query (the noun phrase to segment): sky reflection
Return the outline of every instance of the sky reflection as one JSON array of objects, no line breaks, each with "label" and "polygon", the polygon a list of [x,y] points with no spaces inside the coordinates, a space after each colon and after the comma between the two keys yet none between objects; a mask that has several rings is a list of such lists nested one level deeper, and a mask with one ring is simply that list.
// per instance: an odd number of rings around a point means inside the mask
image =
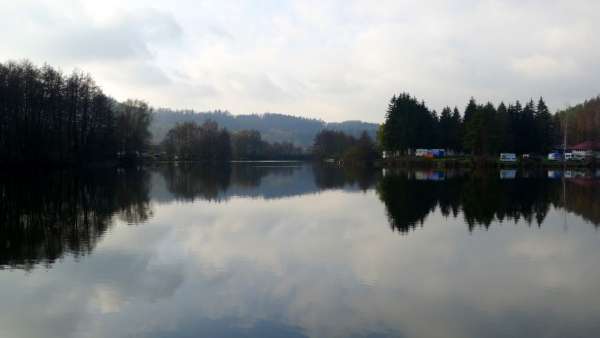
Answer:
[{"label": "sky reflection", "polygon": [[153,186],[148,195],[152,216],[138,226],[118,217],[91,254],[77,257],[66,255],[50,266],[26,270],[0,270],[0,337],[165,337],[228,336],[259,337],[342,337],[361,336],[436,337],[593,336],[600,331],[600,256],[598,231],[576,214],[565,214],[563,209],[550,206],[540,228],[531,225],[524,219],[500,221],[494,220],[487,230],[469,232],[461,210],[457,216],[444,214],[438,205],[425,217],[417,230],[404,237],[390,232],[388,212],[376,189],[335,189],[274,199],[235,194],[216,202],[210,199],[154,199],[159,187]]}]

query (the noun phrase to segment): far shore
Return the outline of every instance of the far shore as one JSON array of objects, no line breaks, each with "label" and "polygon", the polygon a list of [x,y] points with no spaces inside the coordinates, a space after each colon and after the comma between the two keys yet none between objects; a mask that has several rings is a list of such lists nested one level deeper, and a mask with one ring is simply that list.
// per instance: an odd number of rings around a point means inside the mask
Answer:
[{"label": "far shore", "polygon": [[444,168],[469,168],[486,167],[509,168],[595,168],[599,167],[599,162],[594,160],[584,161],[553,161],[545,159],[518,159],[515,161],[502,161],[497,158],[487,157],[481,157],[463,156],[439,158],[427,158],[411,156],[406,156],[390,159],[383,159],[378,162],[378,166],[387,167],[421,167]]}]

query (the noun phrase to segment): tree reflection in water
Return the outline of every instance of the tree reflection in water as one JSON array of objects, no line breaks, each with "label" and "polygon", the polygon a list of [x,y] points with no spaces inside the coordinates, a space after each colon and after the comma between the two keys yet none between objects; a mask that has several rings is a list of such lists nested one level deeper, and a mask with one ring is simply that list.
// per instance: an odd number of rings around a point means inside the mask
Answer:
[{"label": "tree reflection in water", "polygon": [[364,168],[343,168],[335,166],[288,162],[275,162],[271,163],[252,163],[215,166],[189,163],[161,166],[158,169],[166,183],[167,189],[175,200],[192,201],[198,199],[218,202],[225,201],[234,196],[270,198],[281,198],[304,195],[330,189],[368,190],[374,186],[378,175],[378,171]]},{"label": "tree reflection in water", "polygon": [[167,188],[178,200],[191,201],[198,199],[213,201],[218,201],[223,191],[227,191],[230,185],[231,175],[231,167],[227,165],[222,166],[200,165],[189,163],[181,163],[176,165],[172,164],[159,167],[159,171],[163,176],[167,184]]},{"label": "tree reflection in water", "polygon": [[330,165],[315,164],[313,167],[314,179],[316,184],[319,189],[330,189],[343,188],[349,186],[357,187],[364,192],[374,186],[379,175],[379,170],[367,167],[341,167]]},{"label": "tree reflection in water", "polygon": [[336,166],[282,163],[276,164],[259,164],[222,166],[180,165],[159,166],[153,169],[74,171],[65,171],[39,175],[0,176],[0,267],[7,267],[30,269],[38,263],[48,266],[68,253],[76,257],[88,255],[117,219],[130,224],[140,224],[152,217],[150,176],[153,171],[164,179],[168,193],[160,202],[172,200],[192,201],[196,199],[223,202],[234,196],[268,199],[294,197],[330,189],[368,192],[373,188],[385,207],[392,230],[406,233],[422,225],[429,214],[437,210],[446,217],[463,217],[470,231],[478,227],[487,228],[495,222],[523,220],[527,223],[541,225],[552,207],[574,213],[596,226],[600,225],[600,188],[598,180],[582,177],[564,180],[547,178],[545,173],[522,173],[504,176],[497,172],[435,171],[398,171],[381,175],[381,170],[342,168]]},{"label": "tree reflection in water", "polygon": [[116,217],[127,223],[134,224],[145,222],[152,216],[149,196],[148,173],[142,170],[96,170],[89,172],[63,171],[46,174],[14,175],[0,177],[0,262],[0,267],[9,266],[18,268],[31,269],[36,264],[40,263],[48,266],[65,255],[82,256],[90,253],[103,235],[113,224]]},{"label": "tree reflection in water", "polygon": [[462,214],[470,232],[477,227],[487,228],[495,221],[501,222],[508,221],[517,222],[522,219],[528,224],[542,224],[551,207],[561,208],[579,215],[596,226],[600,225],[600,213],[596,207],[600,201],[600,191],[597,179],[567,179],[564,184],[559,180],[548,179],[543,172],[533,173],[521,173],[510,179],[503,179],[497,171],[475,172],[448,171],[442,172],[428,171],[398,171],[384,175],[378,182],[376,188],[380,200],[385,204],[391,229],[405,233],[423,224],[426,217],[438,207],[442,215],[457,217]]},{"label": "tree reflection in water", "polygon": [[443,216],[463,217],[470,231],[477,227],[487,228],[495,221],[503,222],[523,220],[527,223],[541,225],[551,207],[561,208],[579,215],[596,225],[600,225],[600,212],[594,207],[600,199],[597,179],[567,179],[564,186],[561,180],[549,179],[546,172],[516,172],[506,175],[494,170],[486,171],[449,170],[445,171],[399,170],[381,175],[381,170],[370,168],[344,168],[332,165],[282,164],[258,164],[254,163],[219,167],[183,164],[159,168],[167,183],[167,187],[175,199],[189,201],[197,199],[213,201],[226,201],[233,196],[271,198],[281,198],[319,192],[323,190],[338,189],[367,191],[375,187],[376,192],[386,208],[390,225],[393,230],[404,233],[421,225],[427,216],[438,208]]}]

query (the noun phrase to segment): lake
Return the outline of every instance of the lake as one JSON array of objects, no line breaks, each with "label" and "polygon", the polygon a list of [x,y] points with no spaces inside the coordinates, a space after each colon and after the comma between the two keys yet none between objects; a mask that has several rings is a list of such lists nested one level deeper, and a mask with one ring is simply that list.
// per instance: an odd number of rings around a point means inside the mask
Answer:
[{"label": "lake", "polygon": [[460,337],[591,337],[600,335],[600,172],[575,171],[419,171],[350,169],[290,162],[263,162],[217,167],[183,164],[127,169],[105,169],[0,176],[0,337]]}]

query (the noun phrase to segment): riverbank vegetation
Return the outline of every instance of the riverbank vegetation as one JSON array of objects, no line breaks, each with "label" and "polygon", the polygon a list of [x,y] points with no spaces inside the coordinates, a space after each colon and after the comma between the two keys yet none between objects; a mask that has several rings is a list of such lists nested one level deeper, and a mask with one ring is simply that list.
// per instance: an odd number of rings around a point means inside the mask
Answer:
[{"label": "riverbank vegetation", "polygon": [[471,98],[461,116],[458,108],[445,107],[439,115],[435,110],[431,110],[423,103],[406,93],[391,98],[384,123],[380,128],[378,139],[384,150],[401,154],[408,154],[418,148],[435,148],[446,149],[456,153],[463,153],[479,156],[495,155],[501,152],[528,153],[544,153],[550,151],[560,140],[560,120],[551,114],[542,97],[536,104],[532,99],[523,106],[519,101],[508,105],[502,102],[496,107],[492,103],[480,104]]},{"label": "riverbank vegetation", "polygon": [[89,75],[75,72],[68,76],[49,66],[37,67],[27,61],[19,63],[10,62],[5,64],[0,63],[0,163],[20,164],[43,163],[51,164],[60,163],[86,163],[116,159],[118,152],[142,152],[148,144],[150,137],[148,130],[151,117],[151,110],[145,102],[130,100],[120,103],[104,94]]},{"label": "riverbank vegetation", "polygon": [[216,123],[212,122],[207,122],[200,126],[195,123],[190,122],[177,125],[168,132],[162,145],[169,159],[188,160],[202,160],[218,162],[229,161],[231,157],[231,141],[230,134],[224,129],[220,129]]},{"label": "riverbank vegetation", "polygon": [[308,159],[310,154],[306,151],[290,142],[268,142],[262,138],[262,134],[258,131],[254,130],[241,130],[233,133],[231,137],[232,143],[232,151],[233,159],[238,161],[249,160],[299,160]]},{"label": "riverbank vegetation", "polygon": [[168,132],[161,146],[168,160],[211,162],[224,162],[232,160],[242,161],[263,160],[293,160],[306,159],[308,154],[301,149],[288,142],[281,142],[270,143],[263,140],[260,132],[253,130],[243,130],[233,133],[224,128],[220,128],[216,122],[208,120],[201,125],[191,122],[178,124]]},{"label": "riverbank vegetation", "polygon": [[312,149],[312,153],[314,158],[321,161],[337,161],[345,164],[358,165],[371,165],[379,156],[376,145],[366,132],[363,132],[359,138],[338,131],[328,130],[323,130],[316,135]]},{"label": "riverbank vegetation", "polygon": [[600,96],[598,96],[582,103],[558,112],[556,115],[562,126],[566,126],[566,130],[570,143],[574,144],[589,141],[600,141]]},{"label": "riverbank vegetation", "polygon": [[118,101],[106,95],[89,74],[74,72],[70,75],[65,75],[59,70],[47,65],[37,67],[28,61],[0,63],[0,163],[9,166],[34,165],[72,165],[83,166],[95,163],[133,163],[138,160],[159,158],[196,161],[215,162],[238,160],[306,159],[310,153],[290,142],[268,142],[262,139],[261,133],[255,130],[239,130],[233,133],[224,128],[220,128],[216,122],[208,120],[201,125],[191,122],[176,124],[167,134],[161,143],[152,145],[151,125],[155,115],[147,103],[137,100]]},{"label": "riverbank vegetation", "polygon": [[308,118],[277,113],[245,114],[235,114],[222,110],[218,110],[202,112],[189,109],[185,110],[175,110],[164,108],[156,108],[154,118],[150,127],[153,137],[153,143],[158,144],[162,142],[168,131],[178,124],[193,122],[200,125],[208,121],[214,121],[221,127],[228,130],[231,134],[247,130],[260,132],[262,140],[273,144],[286,142],[307,149],[312,145],[315,135],[322,130],[331,130],[340,131],[358,138],[365,129],[371,137],[375,137],[379,124],[359,121],[326,122],[319,119]]}]

